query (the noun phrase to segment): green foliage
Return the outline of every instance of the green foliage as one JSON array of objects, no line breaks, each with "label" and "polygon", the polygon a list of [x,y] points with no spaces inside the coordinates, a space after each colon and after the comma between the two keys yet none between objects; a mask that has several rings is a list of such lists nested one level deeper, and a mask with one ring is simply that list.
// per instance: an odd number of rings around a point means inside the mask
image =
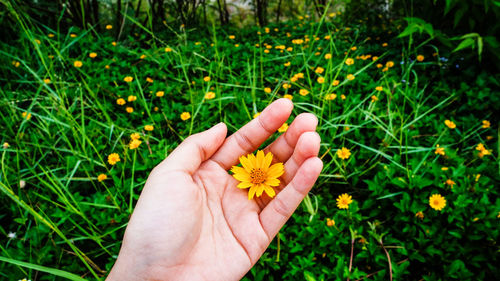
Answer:
[{"label": "green foliage", "polygon": [[[73,27],[66,32],[59,32],[31,22],[21,13],[16,18],[10,10],[9,18],[16,19],[17,39],[1,44],[0,139],[2,144],[0,174],[0,276],[4,279],[58,280],[58,276],[70,278],[102,279],[114,264],[130,214],[151,169],[166,157],[186,137],[223,120],[233,133],[276,98],[292,95],[295,107],[292,118],[303,112],[313,112],[319,119],[318,132],[322,139],[320,154],[325,166],[316,186],[244,280],[330,280],[334,279],[415,280],[464,279],[493,280],[498,274],[499,211],[498,118],[496,113],[500,105],[498,74],[484,72],[467,81],[461,76],[471,65],[428,40],[440,36],[427,22],[414,18],[404,31],[397,21],[383,20],[377,25],[366,24],[377,15],[348,24],[329,12],[318,23],[309,17],[261,28],[233,29],[229,28],[187,29],[169,25],[166,31],[157,32],[146,24],[131,20],[137,31],[114,43],[116,29],[98,31]],[[429,196],[440,193],[447,201],[441,212],[430,208]],[[343,193],[351,194],[353,200],[348,209],[337,209],[336,199]],[[132,133],[140,133],[142,142],[136,150],[129,147]],[[106,159],[112,153],[118,153],[122,161],[112,166]],[[338,158],[337,151],[344,146],[352,153],[347,159]],[[446,127],[444,120],[455,121],[456,129]],[[186,111],[192,116],[185,121],[179,116]],[[207,91],[216,94],[214,99],[206,97]],[[96,179],[101,173],[108,177],[102,181]],[[146,125],[154,125],[153,131],[146,131]],[[438,146],[444,149],[444,155],[437,153]],[[301,88],[310,92],[304,96],[300,94]],[[123,80],[128,76],[134,78],[130,83]],[[81,67],[75,67],[75,61],[83,62]],[[346,64],[348,58],[354,59],[352,65]],[[126,105],[116,104],[121,97]],[[482,143],[486,150],[477,149]]]}]

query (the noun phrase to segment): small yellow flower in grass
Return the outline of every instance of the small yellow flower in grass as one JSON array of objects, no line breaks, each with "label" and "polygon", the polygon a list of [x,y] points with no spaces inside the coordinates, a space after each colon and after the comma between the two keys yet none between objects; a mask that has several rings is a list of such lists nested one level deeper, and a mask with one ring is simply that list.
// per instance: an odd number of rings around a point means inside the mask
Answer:
[{"label": "small yellow flower in grass", "polygon": [[450,169],[447,167],[442,167],[441,169],[442,171],[446,171]]},{"label": "small yellow flower in grass", "polygon": [[482,128],[489,128],[491,124],[490,121],[486,120],[483,120],[482,123],[482,125],[483,123]]},{"label": "small yellow flower in grass", "polygon": [[116,46],[118,44],[116,42],[112,42],[112,46]]},{"label": "small yellow flower in grass", "polygon": [[348,74],[346,78],[351,81],[355,79],[355,76],[352,74]]},{"label": "small yellow flower in grass", "polygon": [[389,61],[386,63],[386,67],[390,68],[394,66],[394,62],[393,61]]},{"label": "small yellow flower in grass", "polygon": [[325,100],[333,100],[338,96],[334,93],[330,93],[332,94],[328,94],[325,96]]},{"label": "small yellow flower in grass", "polygon": [[346,65],[350,65],[354,64],[354,60],[351,58],[347,58],[345,62]]},{"label": "small yellow flower in grass", "polygon": [[128,102],[132,102],[138,99],[137,98],[135,95],[129,95],[128,98]]},{"label": "small yellow flower in grass", "polygon": [[265,48],[264,53],[266,53],[266,54],[270,52],[267,48],[266,50]]},{"label": "small yellow flower in grass", "polygon": [[144,129],[147,131],[153,131],[154,130],[154,126],[150,125],[145,125]]},{"label": "small yellow flower in grass", "polygon": [[299,73],[295,74],[296,77],[300,79],[303,79],[304,78],[304,74],[302,73]]},{"label": "small yellow flower in grass", "polygon": [[328,227],[332,227],[335,226],[335,221],[333,219],[327,218],[326,223],[326,224]]},{"label": "small yellow flower in grass", "polygon": [[291,64],[291,62],[287,62],[283,64],[285,67],[289,67]]},{"label": "small yellow flower in grass", "polygon": [[132,133],[130,136],[131,140],[139,140],[141,136],[140,135],[139,133]]},{"label": "small yellow flower in grass", "polygon": [[444,197],[439,194],[432,194],[429,199],[429,203],[430,207],[438,211],[441,211],[446,205],[446,201]]},{"label": "small yellow flower in grass", "polygon": [[92,51],[89,55],[90,58],[94,58],[97,57],[97,53],[93,52]]},{"label": "small yellow flower in grass", "polygon": [[351,51],[356,51],[357,49],[356,45],[355,47],[354,45],[352,48],[351,46]]},{"label": "small yellow flower in grass", "polygon": [[146,57],[145,53],[144,55],[143,53],[140,57],[141,60],[145,59]]},{"label": "small yellow flower in grass", "polygon": [[104,27],[108,30],[111,30],[113,28],[112,25],[108,25],[110,24],[106,25],[106,27]]},{"label": "small yellow flower in grass", "polygon": [[444,156],[445,154],[445,149],[438,144],[436,146],[435,154],[438,154]]},{"label": "small yellow flower in grass", "polygon": [[284,83],[283,86],[284,89],[288,89],[291,88],[291,85],[287,83]]},{"label": "small yellow flower in grass", "polygon": [[340,82],[339,80],[335,80],[332,82],[332,86],[338,86]]},{"label": "small yellow flower in grass", "polygon": [[131,107],[126,107],[126,111],[129,113],[133,113],[134,109]]},{"label": "small yellow flower in grass", "polygon": [[163,50],[166,52],[172,52],[172,49],[169,47],[167,47]]},{"label": "small yellow flower in grass", "polygon": [[239,46],[239,44],[234,44],[234,45],[237,49]]},{"label": "small yellow flower in grass", "polygon": [[51,80],[48,78],[47,78],[43,80],[45,84],[47,84],[51,83]]},{"label": "small yellow flower in grass", "polygon": [[146,81],[149,83],[153,83],[154,82],[152,78],[148,77],[147,76]]},{"label": "small yellow flower in grass", "polygon": [[340,98],[343,100],[347,99],[345,98],[347,97],[343,94],[341,94]]},{"label": "small yellow flower in grass", "polygon": [[249,201],[255,197],[253,196],[259,197],[265,192],[271,198],[275,196],[276,194],[273,188],[279,186],[280,182],[279,178],[284,172],[284,167],[283,163],[276,163],[272,165],[273,154],[269,151],[265,156],[264,151],[260,150],[255,154],[249,154],[246,156],[241,156],[239,159],[242,166],[243,167],[233,166],[230,172],[233,172],[233,177],[240,182],[237,186],[238,188],[243,189],[249,188],[248,197]]},{"label": "small yellow flower in grass", "polygon": [[340,209],[348,209],[350,204],[354,201],[352,201],[352,196],[347,194],[348,193],[346,193],[339,195],[339,196],[336,200],[337,207]]},{"label": "small yellow flower in grass", "polygon": [[75,61],[74,63],[74,67],[79,68],[83,65],[81,61]]},{"label": "small yellow flower in grass", "polygon": [[109,65],[105,65],[105,69],[110,69],[110,66]]},{"label": "small yellow flower in grass", "polygon": [[126,103],[125,99],[121,98],[118,98],[116,101],[117,104],[120,105],[125,105]]},{"label": "small yellow flower in grass", "polygon": [[324,58],[327,59],[331,59],[332,57],[333,56],[329,53],[325,54]]},{"label": "small yellow flower in grass", "polygon": [[99,174],[97,178],[98,181],[101,182],[107,179],[107,175],[105,174]]},{"label": "small yellow flower in grass", "polygon": [[234,40],[235,39],[235,35],[229,35],[229,37],[228,35],[229,39]]},{"label": "small yellow flower in grass", "polygon": [[384,66],[381,64],[377,64],[376,67],[378,68],[382,68]]},{"label": "small yellow flower in grass", "polygon": [[481,177],[481,174],[477,174],[475,177],[475,181],[478,182],[480,177]]},{"label": "small yellow flower in grass", "polygon": [[286,49],[288,52],[292,52],[293,51],[293,47],[289,47]]},{"label": "small yellow flower in grass", "polygon": [[480,143],[476,146],[476,150],[481,151],[482,151],[486,150],[485,146],[481,143]]},{"label": "small yellow flower in grass", "polygon": [[450,129],[454,129],[456,128],[456,124],[452,121],[448,120],[445,120],[444,122],[446,126],[450,128]]},{"label": "small yellow flower in grass", "polygon": [[381,92],[379,91],[383,91],[383,87],[381,86],[377,86],[375,89],[375,90]]},{"label": "small yellow flower in grass", "polygon": [[452,180],[451,179],[447,179],[445,183],[447,185],[451,187],[449,188],[453,188],[456,183]]},{"label": "small yellow flower in grass", "polygon": [[379,100],[377,96],[376,95],[372,95],[371,98],[371,102],[375,102]]},{"label": "small yellow flower in grass", "polygon": [[378,60],[379,57],[377,56],[373,56],[372,59],[372,61],[374,61]]},{"label": "small yellow flower in grass", "polygon": [[137,139],[132,139],[129,144],[129,148],[131,149],[135,149],[139,147],[139,145],[143,142]]},{"label": "small yellow flower in grass", "polygon": [[120,158],[118,154],[117,153],[113,153],[108,156],[108,162],[110,165],[114,165],[121,160],[120,159]]},{"label": "small yellow flower in grass", "polygon": [[6,149],[10,147],[9,143],[8,142],[4,142],[3,144],[3,148]]},{"label": "small yellow flower in grass", "polygon": [[158,97],[163,97],[164,95],[164,91],[157,91],[155,95]]},{"label": "small yellow flower in grass", "polygon": [[73,33],[71,34],[70,35],[71,38],[76,38],[77,36],[77,35]]},{"label": "small yellow flower in grass", "polygon": [[205,95],[205,99],[209,100],[215,98],[215,93],[211,91],[207,92]]},{"label": "small yellow flower in grass", "polygon": [[336,154],[338,155],[336,156],[344,160],[348,159],[350,157],[351,153],[349,149],[345,147],[341,147],[343,148],[337,150]]},{"label": "small yellow flower in grass", "polygon": [[128,83],[133,81],[133,77],[129,76],[127,76],[122,80]]},{"label": "small yellow flower in grass", "polygon": [[422,220],[424,217],[424,215],[422,211],[420,211],[416,213],[415,216],[416,217]]},{"label": "small yellow flower in grass", "polygon": [[383,42],[382,47],[387,47],[388,45],[388,43],[384,43]]},{"label": "small yellow flower in grass", "polygon": [[290,100],[293,100],[293,96],[289,94],[286,94],[282,97]]},{"label": "small yellow flower in grass", "polygon": [[183,112],[180,116],[180,118],[184,121],[185,121],[191,118],[191,114],[188,112]]},{"label": "small yellow flower in grass", "polygon": [[[316,73],[321,74],[324,72],[324,68],[321,67],[317,67],[315,70]],[[304,77],[300,77],[298,78],[302,78]]]},{"label": "small yellow flower in grass", "polygon": [[318,76],[317,81],[319,84],[323,84],[325,81],[324,77],[319,77]]},{"label": "small yellow flower in grass", "polygon": [[206,76],[202,79],[206,82],[207,82],[211,81],[211,77],[210,76]]},{"label": "small yellow flower in grass", "polygon": [[49,32],[48,37],[51,38],[55,37],[55,35],[51,33],[50,34]]},{"label": "small yellow flower in grass", "polygon": [[265,89],[264,87],[264,92],[267,93],[271,93],[272,92],[271,88],[267,87]]},{"label": "small yellow flower in grass", "polygon": [[418,60],[416,61],[422,62],[424,60],[424,56],[422,55],[417,55],[416,59]]},{"label": "small yellow flower in grass", "polygon": [[158,107],[154,107],[153,109],[156,113],[159,109]]},{"label": "small yellow flower in grass", "polygon": [[300,95],[305,96],[309,94],[309,91],[305,89],[300,89],[299,92]]},{"label": "small yellow flower in grass", "polygon": [[253,117],[254,119],[258,117],[258,116],[262,113],[258,112],[254,114]]},{"label": "small yellow flower in grass", "polygon": [[32,113],[22,112],[22,114],[21,114],[24,119],[29,120],[30,120],[32,116],[31,114]]},{"label": "small yellow flower in grass", "polygon": [[12,61],[12,65],[14,65],[17,69],[20,65],[20,62],[18,61]]},{"label": "small yellow flower in grass", "polygon": [[289,124],[285,123],[278,129],[278,132],[282,133],[287,131],[289,126],[287,125]]}]

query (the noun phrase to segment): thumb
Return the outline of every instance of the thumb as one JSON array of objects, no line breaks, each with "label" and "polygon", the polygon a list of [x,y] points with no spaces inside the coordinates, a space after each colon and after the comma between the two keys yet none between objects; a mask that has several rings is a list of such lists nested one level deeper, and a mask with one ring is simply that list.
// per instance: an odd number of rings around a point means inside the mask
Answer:
[{"label": "thumb", "polygon": [[192,135],[187,138],[160,164],[164,168],[175,170],[182,170],[191,174],[195,172],[203,162],[209,159],[219,148],[225,140],[227,132],[227,126],[222,122],[205,131]]}]

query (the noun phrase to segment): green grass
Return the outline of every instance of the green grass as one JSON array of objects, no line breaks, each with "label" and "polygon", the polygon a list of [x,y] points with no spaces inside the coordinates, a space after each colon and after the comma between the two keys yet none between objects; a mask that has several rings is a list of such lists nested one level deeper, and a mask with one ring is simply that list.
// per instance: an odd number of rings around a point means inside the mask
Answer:
[{"label": "green grass", "polygon": [[[450,69],[460,62],[459,57],[450,57],[448,63],[442,61],[437,47],[428,44],[409,50],[406,43],[397,38],[398,28],[387,22],[388,29],[363,25],[344,25],[340,19],[324,16],[319,21],[299,20],[271,26],[268,34],[264,28],[188,30],[171,27],[164,33],[154,32],[134,21],[138,33],[113,44],[112,30],[97,34],[93,29],[84,31],[73,28],[64,34],[32,23],[22,15],[17,15],[19,32],[17,41],[1,43],[0,142],[9,144],[1,147],[0,200],[0,277],[10,280],[26,278],[45,280],[70,279],[100,279],[106,276],[115,261],[129,216],[151,169],[163,159],[186,137],[223,120],[233,133],[275,99],[292,94],[295,107],[291,118],[303,112],[313,112],[319,119],[318,131],[322,138],[320,154],[324,162],[324,169],[314,189],[245,279],[250,280],[324,280],[368,277],[388,281],[390,256],[393,279],[419,280],[488,278],[498,275],[498,217],[500,210],[497,187],[500,182],[498,160],[498,118],[494,111],[500,104],[497,75],[481,74],[476,81],[466,83]],[[441,211],[431,210],[428,200],[433,193],[446,197],[446,207]],[[335,199],[342,193],[351,194],[354,201],[347,210],[337,209]],[[128,149],[130,134],[140,132],[143,142],[137,150]],[[492,153],[481,158],[475,147],[482,142]],[[350,149],[351,156],[344,161],[335,152],[343,147]],[[120,107],[115,100],[131,95],[138,99]],[[117,152],[122,160],[115,165],[109,165],[107,156]],[[443,123],[447,119],[454,121],[458,128],[450,129]],[[435,153],[438,144],[446,149],[444,157]],[[305,77],[291,83],[291,77],[301,72]],[[491,121],[490,128],[482,128],[482,119]],[[204,99],[209,90],[215,93],[215,99]],[[192,117],[184,121],[179,117],[185,111]],[[456,182],[453,188],[444,183],[448,178]],[[292,44],[292,38],[305,40],[303,44]],[[102,173],[108,178],[100,183],[96,177]],[[327,226],[326,218],[335,220],[335,226]],[[414,60],[419,53],[426,57],[422,62]],[[326,100],[325,95],[337,94],[335,100]],[[300,88],[310,91],[305,97],[299,94]],[[354,58],[354,65],[346,65],[346,58]],[[379,60],[358,58],[370,54]],[[322,75],[314,72],[319,66],[325,69]],[[135,78],[129,83],[123,82],[126,75]],[[147,124],[155,127],[150,133],[144,129]],[[74,67],[74,61],[82,61],[82,68]],[[395,65],[382,71],[389,60]],[[352,81],[345,79],[349,73],[356,76]],[[164,97],[156,97],[156,91],[164,91]],[[324,77],[325,83],[317,83],[317,77]],[[22,116],[23,111],[32,115],[30,119]],[[8,233],[16,233],[16,238],[7,238]],[[91,52],[97,52],[97,58],[88,57]],[[423,220],[414,216],[423,211]],[[283,51],[275,48],[280,45],[287,46]]]}]

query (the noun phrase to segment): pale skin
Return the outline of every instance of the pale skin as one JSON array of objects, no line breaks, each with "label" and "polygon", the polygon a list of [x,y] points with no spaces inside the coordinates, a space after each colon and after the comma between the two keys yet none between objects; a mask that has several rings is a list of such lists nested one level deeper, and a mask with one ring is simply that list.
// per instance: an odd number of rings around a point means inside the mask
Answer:
[{"label": "pale skin", "polygon": [[177,147],[166,159],[153,169],[145,185],[126,230],[119,256],[107,280],[239,280],[251,269],[312,187],[324,166],[318,157],[320,138],[316,132],[317,120],[314,115],[306,113],[298,115],[286,131],[263,151],[274,153],[273,162],[284,162],[285,172],[280,179],[282,183],[276,190],[277,194],[273,199],[265,195],[256,199],[248,200],[248,189],[237,189],[238,182],[228,172],[232,166],[239,163],[238,157],[253,152],[279,128],[289,117],[293,108],[293,103],[286,99],[279,99],[271,104],[256,118],[228,137],[226,125],[221,123],[206,131],[190,136]]}]

